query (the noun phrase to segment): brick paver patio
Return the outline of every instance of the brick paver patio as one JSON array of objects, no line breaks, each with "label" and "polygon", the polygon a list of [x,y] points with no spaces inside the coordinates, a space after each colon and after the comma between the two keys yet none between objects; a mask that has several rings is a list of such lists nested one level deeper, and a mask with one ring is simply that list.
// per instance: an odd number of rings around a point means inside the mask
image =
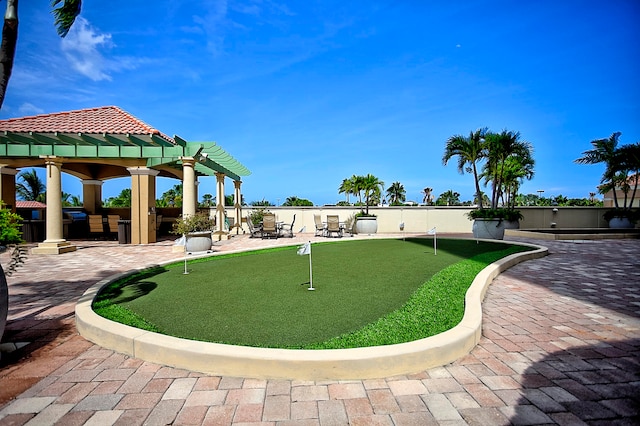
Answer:
[{"label": "brick paver patio", "polygon": [[[215,377],[149,363],[100,348],[77,335],[74,324],[74,304],[84,290],[96,282],[118,272],[182,257],[171,250],[171,240],[148,246],[119,245],[115,242],[81,242],[77,252],[54,256],[29,256],[26,265],[9,278],[10,310],[2,347],[5,351],[0,366],[0,425],[220,424],[291,425],[523,425],[546,424],[577,425],[640,424],[640,240],[601,240],[597,241],[533,241],[549,247],[550,256],[515,266],[495,279],[484,302],[483,337],[479,345],[468,355],[454,363],[405,376],[368,380],[312,382],[289,380],[261,380],[237,377]],[[215,245],[218,251],[260,247],[268,244],[301,243],[315,237],[300,235],[295,238],[264,241],[241,236]]]}]

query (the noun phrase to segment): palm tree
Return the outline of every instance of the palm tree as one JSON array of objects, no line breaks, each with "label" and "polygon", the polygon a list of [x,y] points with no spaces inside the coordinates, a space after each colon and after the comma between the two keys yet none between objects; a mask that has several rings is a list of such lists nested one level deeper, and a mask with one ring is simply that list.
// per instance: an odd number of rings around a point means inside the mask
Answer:
[{"label": "palm tree", "polygon": [[615,132],[607,139],[599,139],[591,141],[593,149],[589,150],[583,152],[583,156],[574,161],[578,164],[592,164],[605,163],[606,167],[601,180],[603,184],[600,188],[600,193],[606,193],[610,188],[613,189],[614,206],[619,209],[619,205],[615,188],[618,180],[617,175],[619,166],[618,161],[619,158],[617,150],[618,142],[621,132]]},{"label": "palm tree", "polygon": [[[7,5],[4,20],[0,50],[0,109],[4,100],[8,84],[12,71],[16,48],[18,35],[18,0],[7,0]],[[58,33],[61,37],[65,37],[81,11],[81,0],[53,0],[52,5],[55,18],[55,25]],[[55,7],[61,3],[61,7]]]},{"label": "palm tree", "polygon": [[127,188],[123,189],[119,195],[115,197],[111,197],[106,200],[104,204],[105,207],[131,207],[131,188]]},{"label": "palm tree", "polygon": [[354,183],[353,177],[351,178],[344,178],[339,188],[339,193],[345,193],[346,197],[346,200],[347,204],[350,204],[350,195],[354,193]]},{"label": "palm tree", "polygon": [[406,192],[404,186],[399,182],[394,182],[386,191],[390,201],[390,205],[395,205],[400,204],[406,200]]},{"label": "palm tree", "polygon": [[[486,183],[492,183],[491,209],[496,209],[504,187],[505,168],[509,157],[520,158],[523,163],[530,161],[532,168],[533,161],[531,152],[532,148],[530,143],[520,140],[520,133],[504,130],[500,133],[488,133],[485,135],[486,139],[486,154],[487,161],[484,166],[483,171],[483,175]],[[531,167],[531,176],[533,171]]]},{"label": "palm tree", "polygon": [[357,192],[362,204],[362,192],[364,192],[364,204],[366,207],[366,215],[369,216],[369,203],[374,199],[379,199],[382,192],[380,188],[384,186],[384,182],[371,174],[364,176],[353,176],[355,184],[354,188]]},{"label": "palm tree", "polygon": [[451,190],[447,190],[439,196],[436,201],[436,205],[444,205],[448,206],[453,205],[460,205],[460,198],[459,200],[460,194]]},{"label": "palm tree", "polygon": [[422,192],[424,195],[423,200],[423,204],[431,204],[433,201],[433,197],[432,193],[433,189],[434,188],[426,187],[422,190]]},{"label": "palm tree", "polygon": [[46,188],[45,184],[40,179],[37,174],[35,169],[31,169],[27,171],[23,171],[18,174],[18,179],[22,181],[16,184],[16,192],[19,198],[26,201],[44,201]]},{"label": "palm tree", "polygon": [[488,128],[482,128],[475,131],[470,132],[469,136],[465,137],[461,135],[455,135],[450,137],[447,141],[445,147],[445,151],[442,159],[444,166],[453,156],[458,156],[458,161],[457,168],[460,174],[464,174],[465,170],[473,173],[476,192],[476,196],[479,201],[479,208],[483,209],[482,198],[477,194],[481,194],[479,183],[479,179],[477,167],[478,162],[484,158],[486,153],[485,144],[485,138]]},{"label": "palm tree", "polygon": [[209,207],[211,206],[213,202],[213,198],[214,198],[212,194],[207,193],[202,196],[202,203],[204,207]]}]

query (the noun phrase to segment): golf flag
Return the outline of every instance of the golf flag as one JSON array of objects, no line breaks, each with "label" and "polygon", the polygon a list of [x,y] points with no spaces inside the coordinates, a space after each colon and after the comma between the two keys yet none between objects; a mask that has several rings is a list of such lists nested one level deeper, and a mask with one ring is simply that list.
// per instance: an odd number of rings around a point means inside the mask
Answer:
[{"label": "golf flag", "polygon": [[428,235],[433,235],[434,237],[433,241],[434,245],[434,255],[437,255],[437,240],[436,227],[434,227],[428,231]]},{"label": "golf flag", "polygon": [[316,290],[313,286],[312,264],[311,247],[311,243],[310,241],[298,247],[297,254],[300,255],[309,255],[309,275],[310,279],[309,282],[310,286],[309,286],[308,290]]},{"label": "golf flag", "polygon": [[312,243],[308,242],[298,247],[297,254],[300,255],[310,255],[311,251],[311,244]]}]

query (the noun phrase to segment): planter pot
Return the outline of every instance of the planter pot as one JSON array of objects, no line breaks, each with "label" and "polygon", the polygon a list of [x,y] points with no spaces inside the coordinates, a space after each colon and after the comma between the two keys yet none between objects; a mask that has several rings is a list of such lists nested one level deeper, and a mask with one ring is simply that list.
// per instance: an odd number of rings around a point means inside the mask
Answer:
[{"label": "planter pot", "polygon": [[201,252],[211,250],[212,244],[212,235],[210,231],[199,232],[191,233],[186,235],[186,252]]},{"label": "planter pot", "polygon": [[8,288],[5,274],[0,264],[0,340],[1,340],[5,329],[8,312]]},{"label": "planter pot", "polygon": [[504,229],[520,229],[520,222],[517,220],[513,221],[504,221]]},{"label": "planter pot", "polygon": [[473,226],[472,228],[474,237],[480,239],[493,239],[500,240],[504,239],[505,221],[498,219],[474,219]]},{"label": "planter pot", "polygon": [[634,228],[634,224],[626,217],[613,217],[613,218],[609,220],[609,228],[621,229],[625,229]]},{"label": "planter pot", "polygon": [[355,229],[357,234],[375,234],[377,231],[377,217],[356,217]]}]

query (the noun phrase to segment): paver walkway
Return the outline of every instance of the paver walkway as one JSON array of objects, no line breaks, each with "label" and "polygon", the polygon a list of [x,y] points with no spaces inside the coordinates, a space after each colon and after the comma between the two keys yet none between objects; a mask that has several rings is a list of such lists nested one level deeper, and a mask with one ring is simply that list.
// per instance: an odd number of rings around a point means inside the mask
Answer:
[{"label": "paver walkway", "polygon": [[[571,425],[640,424],[640,268],[638,264],[640,240],[605,240],[576,242],[538,242],[550,248],[549,257],[525,262],[500,275],[489,288],[484,304],[483,336],[479,345],[466,357],[446,366],[426,370],[413,375],[369,380],[312,382],[210,376],[149,363],[100,348],[76,334],[73,313],[76,300],[90,285],[114,273],[182,256],[171,251],[171,242],[142,246],[128,246],[110,242],[82,242],[77,252],[56,256],[30,256],[25,266],[9,278],[10,308],[8,328],[2,341],[5,348],[31,343],[11,353],[4,353],[0,366],[0,425],[220,424],[281,425],[509,425],[554,424]],[[303,241],[314,238],[304,234],[292,240],[263,241],[239,237],[217,245],[217,251]]]}]

